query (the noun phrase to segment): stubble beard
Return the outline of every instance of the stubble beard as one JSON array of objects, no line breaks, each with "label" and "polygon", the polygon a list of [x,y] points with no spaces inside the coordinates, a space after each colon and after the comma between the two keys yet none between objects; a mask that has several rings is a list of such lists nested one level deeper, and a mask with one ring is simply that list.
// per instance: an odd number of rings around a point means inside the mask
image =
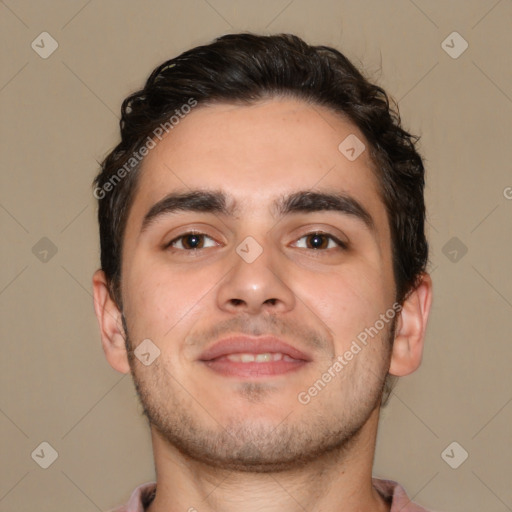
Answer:
[{"label": "stubble beard", "polygon": [[[389,349],[376,374],[372,371],[364,376],[357,376],[357,382],[350,386],[350,403],[346,402],[343,413],[328,411],[320,415],[311,414],[306,421],[293,421],[295,407],[303,408],[308,406],[293,404],[289,411],[283,411],[283,420],[277,426],[263,420],[258,422],[234,415],[223,425],[215,419],[215,411],[208,412],[208,404],[201,404],[201,397],[192,397],[161,363],[161,357],[153,362],[151,373],[141,378],[140,365],[133,352],[132,345],[125,320],[123,316],[129,362],[136,392],[150,426],[162,440],[175,448],[186,458],[219,469],[244,472],[263,473],[286,471],[298,468],[323,457],[342,459],[356,442],[363,427],[374,410],[380,406],[385,383],[396,322],[396,318],[391,321],[384,336]],[[266,385],[252,382],[242,385],[244,394],[258,401],[264,399]],[[200,420],[196,414],[201,414],[205,419]]]}]

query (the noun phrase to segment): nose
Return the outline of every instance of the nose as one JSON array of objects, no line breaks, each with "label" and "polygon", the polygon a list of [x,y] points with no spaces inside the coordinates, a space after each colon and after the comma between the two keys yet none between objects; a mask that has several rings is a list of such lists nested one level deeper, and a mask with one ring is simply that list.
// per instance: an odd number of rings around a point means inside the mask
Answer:
[{"label": "nose", "polygon": [[270,248],[266,247],[254,261],[250,262],[243,259],[238,253],[234,252],[232,262],[232,267],[220,284],[217,290],[218,307],[224,311],[231,313],[240,313],[259,314],[265,311],[272,313],[284,313],[294,308],[296,299],[294,294],[286,283],[286,261],[277,262],[278,255],[272,257]]}]

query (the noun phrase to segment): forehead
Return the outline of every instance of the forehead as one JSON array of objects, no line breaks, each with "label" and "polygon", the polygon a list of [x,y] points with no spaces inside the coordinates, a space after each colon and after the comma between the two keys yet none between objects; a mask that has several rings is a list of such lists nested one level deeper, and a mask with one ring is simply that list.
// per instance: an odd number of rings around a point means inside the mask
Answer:
[{"label": "forehead", "polygon": [[144,159],[135,198],[126,229],[140,229],[143,218],[150,208],[170,192],[203,189],[225,190],[233,200],[237,214],[250,213],[254,215],[268,207],[280,196],[298,190],[330,190],[349,194],[365,205],[378,218],[385,215],[367,146],[357,159],[351,161],[339,149],[340,144],[349,137],[355,137],[366,145],[364,137],[356,127],[341,116],[324,107],[308,104],[300,100],[275,98],[246,106],[223,104],[197,107],[189,114],[180,120]]}]

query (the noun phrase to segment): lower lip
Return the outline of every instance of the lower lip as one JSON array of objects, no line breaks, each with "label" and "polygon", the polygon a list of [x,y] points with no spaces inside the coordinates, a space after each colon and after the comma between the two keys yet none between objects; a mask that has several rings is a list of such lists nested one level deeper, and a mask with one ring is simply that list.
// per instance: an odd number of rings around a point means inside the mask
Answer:
[{"label": "lower lip", "polygon": [[287,361],[282,360],[278,361],[264,362],[235,362],[225,359],[219,359],[217,360],[203,361],[209,368],[216,372],[225,376],[242,377],[263,377],[280,375],[296,371],[304,367],[307,362],[303,360]]}]

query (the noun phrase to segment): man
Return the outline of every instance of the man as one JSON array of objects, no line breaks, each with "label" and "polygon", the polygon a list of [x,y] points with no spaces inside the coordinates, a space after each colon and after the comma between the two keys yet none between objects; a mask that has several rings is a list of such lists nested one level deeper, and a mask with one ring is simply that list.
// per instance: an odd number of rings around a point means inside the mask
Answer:
[{"label": "man", "polygon": [[390,108],[385,91],[369,82],[340,52],[328,47],[312,47],[293,35],[232,34],[186,52],[154,69],[144,88],[128,97],[122,104],[121,143],[105,158],[93,192],[98,199],[102,266],[93,276],[94,302],[106,358],[118,372],[131,373],[151,429],[157,481],[139,486],[121,511],[298,511],[422,511],[396,482],[371,477],[380,407],[385,404],[395,378],[412,373],[420,364],[432,293],[432,282],[425,270],[429,250],[424,233],[424,167],[413,137],[401,128],[398,113]]}]

